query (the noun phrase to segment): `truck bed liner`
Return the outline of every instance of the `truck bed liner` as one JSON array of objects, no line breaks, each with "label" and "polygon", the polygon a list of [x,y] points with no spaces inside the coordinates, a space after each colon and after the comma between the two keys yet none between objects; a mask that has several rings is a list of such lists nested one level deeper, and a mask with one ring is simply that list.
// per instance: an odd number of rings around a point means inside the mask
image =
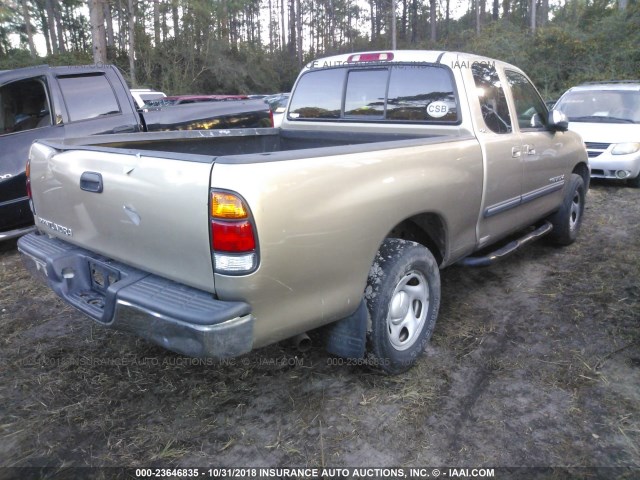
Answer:
[{"label": "truck bed liner", "polygon": [[[153,152],[153,156],[188,161],[205,162],[209,163],[215,160],[221,163],[250,163],[305,158],[305,155],[300,155],[299,150],[323,149],[307,156],[331,155],[330,147],[353,146],[352,153],[374,149],[380,149],[380,143],[404,141],[402,145],[394,142],[393,146],[407,146],[467,139],[473,137],[396,133],[374,133],[302,130],[283,131],[278,129],[266,129],[245,129],[127,134],[95,136],[71,139],[55,139],[40,142],[58,150],[79,149],[106,151],[127,154],[144,154],[144,152]],[[294,152],[293,156],[285,155],[272,156],[275,153]],[[336,149],[335,154],[345,154],[345,149]]]}]

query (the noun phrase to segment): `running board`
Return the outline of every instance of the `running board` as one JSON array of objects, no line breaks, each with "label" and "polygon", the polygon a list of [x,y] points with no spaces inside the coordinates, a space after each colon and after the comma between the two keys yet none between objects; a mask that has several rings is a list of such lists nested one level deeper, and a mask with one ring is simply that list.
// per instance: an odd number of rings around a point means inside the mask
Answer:
[{"label": "running board", "polygon": [[553,228],[552,224],[547,221],[542,226],[518,239],[515,240],[485,256],[475,257],[467,257],[458,262],[459,265],[473,267],[488,266],[505,257],[511,254],[520,248],[532,242],[537,240],[551,232]]}]

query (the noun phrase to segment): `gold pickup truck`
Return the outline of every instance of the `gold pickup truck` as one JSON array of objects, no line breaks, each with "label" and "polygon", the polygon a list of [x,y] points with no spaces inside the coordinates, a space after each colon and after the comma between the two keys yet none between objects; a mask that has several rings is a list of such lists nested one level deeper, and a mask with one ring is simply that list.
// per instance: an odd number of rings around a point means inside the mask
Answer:
[{"label": "gold pickup truck", "polygon": [[542,236],[564,246],[574,241],[580,228],[590,173],[585,147],[560,112],[550,112],[527,76],[513,65],[473,55],[432,51],[391,51],[340,55],[315,61],[304,67],[295,84],[281,128],[129,134],[35,142],[29,155],[28,188],[38,231],[21,238],[17,244],[26,262],[58,295],[101,324],[131,332],[174,351],[191,356],[225,358],[324,326],[327,350],[336,355],[359,359],[390,374],[405,371],[416,361],[432,334],[440,302],[439,270],[451,264],[485,265]]}]

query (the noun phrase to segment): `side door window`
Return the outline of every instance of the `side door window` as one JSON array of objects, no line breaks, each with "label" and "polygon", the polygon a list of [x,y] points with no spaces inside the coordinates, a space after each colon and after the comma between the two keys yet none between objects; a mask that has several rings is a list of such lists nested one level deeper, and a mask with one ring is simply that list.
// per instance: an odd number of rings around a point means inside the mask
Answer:
[{"label": "side door window", "polygon": [[0,157],[0,183],[2,183],[2,201],[7,201],[0,220],[0,224],[10,229],[14,226],[25,225],[33,221],[28,204],[26,185],[24,179],[26,162],[29,150],[34,140],[56,136],[64,136],[64,126],[52,126],[51,100],[46,76],[34,76],[30,77],[13,78],[0,86],[0,143],[2,150]]},{"label": "side door window", "polygon": [[524,131],[532,129],[537,130],[544,130],[546,127],[548,111],[544,102],[536,90],[526,77],[517,72],[507,70],[506,75],[512,93],[517,115],[519,130]]},{"label": "side door window", "polygon": [[12,82],[0,87],[0,135],[31,130],[51,125],[51,117],[45,79],[37,77]]}]

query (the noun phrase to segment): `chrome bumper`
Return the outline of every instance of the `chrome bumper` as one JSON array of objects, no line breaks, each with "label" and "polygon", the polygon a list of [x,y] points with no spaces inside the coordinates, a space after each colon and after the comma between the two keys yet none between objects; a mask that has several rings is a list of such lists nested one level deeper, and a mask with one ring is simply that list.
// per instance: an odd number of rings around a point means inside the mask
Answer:
[{"label": "chrome bumper", "polygon": [[0,232],[0,242],[3,241],[13,239],[34,231],[36,226],[30,225],[32,226],[19,228],[10,231]]},{"label": "chrome bumper", "polygon": [[224,358],[238,356],[251,350],[253,345],[253,330],[254,318],[249,305],[244,302],[227,302],[214,299],[211,294],[148,273],[106,258],[59,240],[35,233],[31,233],[19,239],[18,247],[25,265],[35,276],[44,280],[62,299],[104,326],[129,332],[175,352],[193,357]]}]

